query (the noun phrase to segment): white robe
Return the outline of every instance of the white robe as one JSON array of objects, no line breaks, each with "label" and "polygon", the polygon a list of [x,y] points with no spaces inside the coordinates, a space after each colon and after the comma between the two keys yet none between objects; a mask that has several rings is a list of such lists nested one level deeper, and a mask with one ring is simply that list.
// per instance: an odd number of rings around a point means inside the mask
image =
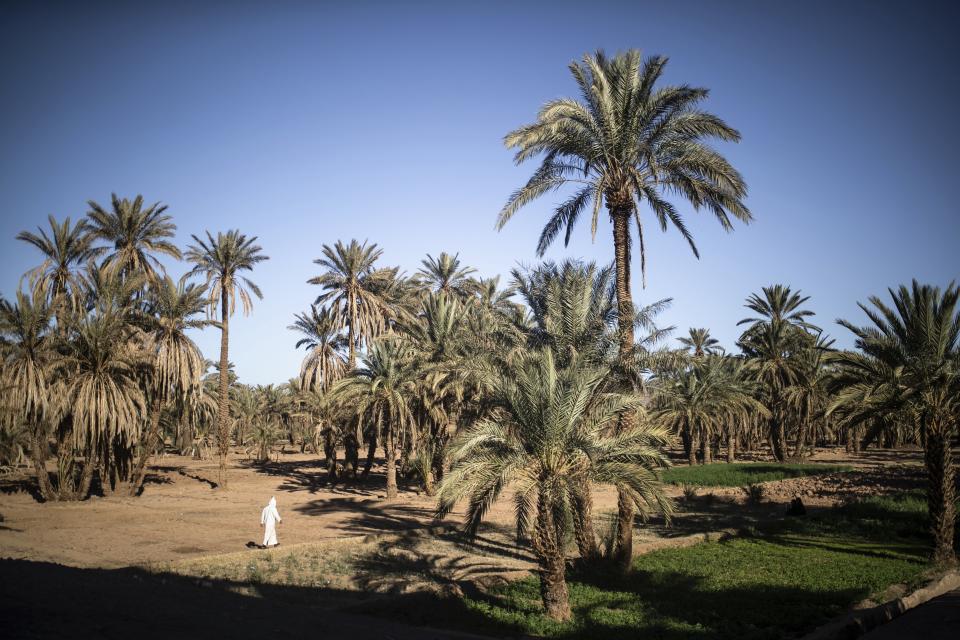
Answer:
[{"label": "white robe", "polygon": [[276,500],[273,496],[266,507],[262,510],[261,517],[261,524],[265,529],[264,533],[263,546],[272,546],[278,544],[276,532],[276,524],[281,522],[281,518],[276,507]]}]

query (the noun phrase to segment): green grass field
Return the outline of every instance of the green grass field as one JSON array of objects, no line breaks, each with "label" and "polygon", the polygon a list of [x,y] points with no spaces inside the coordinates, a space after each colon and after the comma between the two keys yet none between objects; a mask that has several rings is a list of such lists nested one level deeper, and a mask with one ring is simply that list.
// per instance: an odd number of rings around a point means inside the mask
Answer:
[{"label": "green grass field", "polygon": [[851,467],[842,465],[812,464],[741,463],[727,464],[721,462],[709,465],[679,466],[670,468],[663,472],[662,479],[668,484],[708,487],[733,487],[783,479],[827,474],[850,471]]},{"label": "green grass field", "polygon": [[500,635],[524,633],[556,638],[679,638],[764,640],[805,633],[866,598],[879,595],[891,584],[916,582],[926,568],[925,508],[921,497],[910,495],[900,498],[873,499],[817,517],[785,520],[750,537],[656,552],[637,558],[634,573],[622,578],[610,571],[568,575],[574,620],[566,625],[554,622],[542,615],[537,578],[512,583],[485,596],[449,601],[418,614],[418,607],[390,605],[376,613],[417,623],[453,627]]}]

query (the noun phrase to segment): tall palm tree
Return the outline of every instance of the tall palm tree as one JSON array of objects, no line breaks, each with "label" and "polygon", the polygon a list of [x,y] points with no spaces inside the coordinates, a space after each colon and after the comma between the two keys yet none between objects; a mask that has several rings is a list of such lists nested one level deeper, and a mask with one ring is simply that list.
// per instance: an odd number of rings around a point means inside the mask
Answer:
[{"label": "tall palm tree", "polygon": [[116,194],[111,194],[111,209],[106,209],[94,201],[89,201],[88,222],[91,234],[94,239],[106,242],[104,264],[116,269],[124,276],[134,273],[142,273],[150,282],[156,282],[165,270],[154,253],[166,255],[179,260],[182,252],[168,239],[174,237],[176,229],[171,217],[165,213],[167,206],[156,203],[144,209],[144,198],[139,195],[133,200],[118,198]]},{"label": "tall palm tree", "polygon": [[[209,292],[208,316],[213,316],[219,303],[220,309],[221,345],[218,371],[229,371],[229,318],[235,312],[236,300],[240,300],[244,314],[248,316],[252,309],[251,293],[260,299],[264,298],[258,286],[240,273],[253,270],[257,264],[269,259],[256,244],[257,236],[249,237],[237,230],[230,230],[225,233],[219,231],[215,239],[208,230],[206,242],[193,234],[194,244],[188,248],[186,258],[195,265],[189,274],[204,275]],[[229,444],[230,417],[229,412],[229,375],[220,375],[219,380],[218,421],[219,454],[220,458],[219,486],[227,488],[226,464]]]},{"label": "tall palm tree", "polygon": [[864,406],[868,413],[887,413],[901,407],[911,408],[918,421],[924,447],[925,464],[928,478],[927,497],[931,531],[934,542],[933,560],[938,563],[949,564],[957,560],[953,547],[956,515],[956,498],[951,443],[951,437],[960,418],[960,287],[951,282],[944,290],[914,281],[911,285],[889,290],[892,307],[875,296],[869,298],[870,305],[858,304],[871,322],[866,326],[858,326],[846,320],[837,321],[856,335],[856,346],[861,353],[846,353],[839,356],[854,385],[869,384],[872,392]]},{"label": "tall palm tree", "polygon": [[82,268],[104,250],[93,246],[94,238],[86,221],[82,220],[72,227],[68,216],[61,225],[51,214],[48,218],[51,232],[49,236],[44,229],[38,227],[38,234],[25,231],[18,234],[17,239],[26,242],[39,250],[43,256],[43,262],[27,273],[34,286],[46,291],[50,302],[56,307],[76,308],[83,288]]},{"label": "tall palm tree", "polygon": [[709,329],[703,328],[690,328],[688,336],[681,336],[677,338],[681,345],[695,357],[698,358],[708,355],[714,355],[724,352],[718,341],[710,335]]},{"label": "tall palm tree", "polygon": [[35,290],[30,295],[18,291],[15,304],[0,298],[0,353],[3,363],[3,392],[15,416],[30,427],[30,452],[40,492],[45,500],[53,500],[57,498],[45,467],[48,451],[48,426],[52,419],[51,392],[52,379],[51,368],[56,357],[51,330],[53,310],[43,292]]},{"label": "tall palm tree", "polygon": [[199,391],[206,368],[206,363],[198,347],[187,334],[188,330],[206,328],[210,321],[194,317],[203,313],[207,304],[205,285],[187,284],[184,278],[177,282],[166,275],[149,289],[148,294],[146,319],[147,331],[144,346],[152,362],[148,397],[150,420],[148,432],[140,444],[141,448],[130,489],[131,495],[136,495],[142,490],[148,459],[156,448],[161,416],[164,403]]},{"label": "tall palm tree", "polygon": [[807,320],[815,313],[802,307],[810,298],[781,284],[763,287],[762,294],[751,294],[744,305],[758,315],[741,320],[738,325],[749,324],[737,343],[745,354],[764,395],[766,404],[771,414],[769,422],[769,436],[774,457],[779,461],[787,460],[786,411],[784,394],[787,387],[799,383],[804,370],[798,354],[816,346],[817,338],[812,332],[819,334],[820,329]]},{"label": "tall palm tree", "polygon": [[421,262],[422,266],[418,271],[415,277],[419,283],[434,292],[442,292],[448,295],[469,296],[477,291],[477,283],[471,276],[476,273],[476,269],[462,266],[457,254],[451,255],[442,251],[436,259],[429,254]]},{"label": "tall palm tree", "polygon": [[658,427],[637,423],[615,435],[607,435],[623,411],[640,409],[640,399],[636,395],[602,391],[611,372],[576,358],[568,367],[559,369],[550,349],[529,352],[514,366],[506,367],[496,375],[491,386],[499,409],[457,436],[451,445],[452,468],[439,489],[438,516],[447,515],[461,499],[467,499],[467,530],[475,532],[485,514],[509,484],[515,487],[518,533],[524,534],[532,528],[531,542],[540,568],[541,596],[548,616],[562,621],[570,618],[570,612],[565,575],[565,535],[575,499],[590,482],[615,485],[644,516],[651,509],[671,514],[671,504],[662,491],[656,471],[669,464],[661,449],[668,441],[668,432]]},{"label": "tall palm tree", "polygon": [[396,474],[396,456],[398,440],[406,435],[412,427],[412,390],[415,383],[414,373],[411,366],[412,353],[401,341],[394,339],[382,339],[372,343],[365,359],[365,365],[337,384],[332,391],[333,395],[342,406],[353,407],[356,414],[369,420],[377,429],[376,440],[384,442],[384,451],[386,459],[386,489],[387,499],[395,499],[398,494]]},{"label": "tall palm tree", "polygon": [[394,312],[392,308],[392,291],[398,271],[394,268],[376,268],[375,264],[383,252],[374,244],[360,243],[354,239],[347,245],[338,240],[333,247],[324,244],[322,251],[324,257],[316,259],[315,263],[325,268],[326,272],[309,280],[310,284],[319,285],[323,290],[314,303],[318,305],[328,303],[340,329],[346,326],[348,333],[348,370],[356,368],[356,349],[384,332]]},{"label": "tall palm tree", "polygon": [[346,362],[343,356],[343,348],[347,342],[340,331],[334,314],[326,308],[318,309],[316,305],[311,305],[310,313],[295,314],[295,322],[287,328],[298,332],[304,336],[296,344],[296,348],[305,347],[308,352],[301,366],[301,380],[305,389],[319,388],[326,390],[346,373]]},{"label": "tall palm tree", "polygon": [[[643,60],[639,51],[631,50],[610,59],[601,51],[569,66],[581,92],[581,102],[567,97],[548,102],[540,111],[535,122],[510,132],[505,138],[505,145],[516,149],[515,162],[520,163],[542,154],[541,164],[525,185],[512,194],[498,216],[497,227],[502,228],[518,209],[541,196],[572,183],[578,190],[556,208],[543,230],[537,249],[541,256],[563,229],[567,243],[582,212],[592,208],[592,230],[595,236],[601,205],[607,209],[613,228],[621,359],[625,360],[634,348],[633,309],[630,272],[631,224],[636,221],[643,278],[647,265],[640,205],[645,202],[662,231],[674,225],[698,257],[697,247],[678,210],[667,198],[675,194],[697,209],[707,208],[727,231],[733,228],[731,216],[748,223],[752,216],[743,201],[748,190],[742,177],[724,157],[707,143],[711,140],[738,141],[741,135],[718,117],[697,107],[708,95],[708,90],[685,85],[656,87],[668,59],[657,55]],[[632,553],[632,517],[629,500],[620,499],[620,555],[625,567]],[[625,429],[630,423],[629,415],[622,423]]]}]

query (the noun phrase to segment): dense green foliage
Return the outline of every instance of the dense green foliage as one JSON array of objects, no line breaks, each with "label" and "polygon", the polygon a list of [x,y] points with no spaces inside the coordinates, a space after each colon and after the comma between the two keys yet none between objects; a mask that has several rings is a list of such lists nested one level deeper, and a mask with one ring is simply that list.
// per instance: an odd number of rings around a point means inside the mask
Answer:
[{"label": "dense green foliage", "polygon": [[735,487],[764,482],[807,476],[823,475],[849,471],[852,467],[841,465],[816,464],[749,463],[737,463],[733,464],[717,464],[694,466],[675,467],[665,470],[661,475],[663,481],[669,484],[708,487]]}]

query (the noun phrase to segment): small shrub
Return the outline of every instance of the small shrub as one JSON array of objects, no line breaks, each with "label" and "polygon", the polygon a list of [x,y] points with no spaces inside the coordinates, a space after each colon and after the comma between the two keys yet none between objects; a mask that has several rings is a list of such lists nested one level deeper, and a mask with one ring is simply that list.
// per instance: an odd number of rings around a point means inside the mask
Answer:
[{"label": "small shrub", "polygon": [[246,577],[247,581],[253,583],[257,583],[262,581],[263,577],[257,564],[255,563],[250,563],[247,567],[247,573]]},{"label": "small shrub", "polygon": [[759,484],[751,484],[740,488],[745,494],[747,499],[747,503],[751,505],[757,505],[761,503],[765,494],[765,488]]},{"label": "small shrub", "polygon": [[681,486],[684,501],[690,502],[694,500],[697,496],[697,490],[695,486],[683,484]]}]

